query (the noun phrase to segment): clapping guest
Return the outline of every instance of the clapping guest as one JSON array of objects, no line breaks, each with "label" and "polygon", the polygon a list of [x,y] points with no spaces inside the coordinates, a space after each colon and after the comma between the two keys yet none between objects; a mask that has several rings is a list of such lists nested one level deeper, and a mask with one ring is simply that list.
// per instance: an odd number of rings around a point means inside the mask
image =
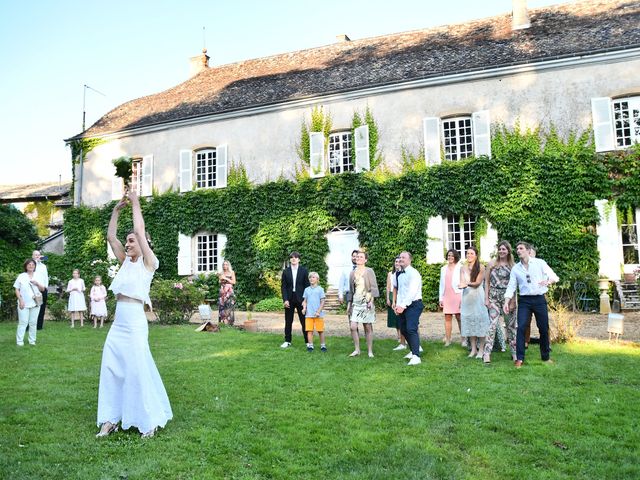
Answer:
[{"label": "clapping guest", "polygon": [[86,289],[84,281],[80,276],[80,273],[78,269],[74,269],[72,274],[73,278],[68,283],[66,290],[69,295],[68,306],[68,310],[70,314],[71,322],[71,328],[74,328],[76,319],[80,320],[80,326],[83,327],[84,313],[87,309],[84,293]]},{"label": "clapping guest", "polygon": [[466,264],[461,268],[460,277],[459,288],[463,289],[461,308],[461,327],[463,336],[468,337],[471,347],[471,351],[468,357],[482,358],[484,348],[485,338],[488,332],[490,321],[487,309],[485,305],[485,296],[483,287],[485,270],[484,266],[480,264],[478,257],[478,250],[474,247],[468,247],[466,253]]},{"label": "clapping guest", "polygon": [[350,274],[349,288],[351,299],[351,303],[349,307],[350,326],[352,338],[354,342],[354,350],[350,355],[351,357],[360,355],[360,348],[358,327],[361,323],[364,327],[368,354],[370,358],[374,357],[373,348],[373,325],[375,322],[375,310],[374,299],[379,297],[379,291],[374,270],[365,265],[368,259],[367,252],[359,251],[356,258],[356,267]]}]

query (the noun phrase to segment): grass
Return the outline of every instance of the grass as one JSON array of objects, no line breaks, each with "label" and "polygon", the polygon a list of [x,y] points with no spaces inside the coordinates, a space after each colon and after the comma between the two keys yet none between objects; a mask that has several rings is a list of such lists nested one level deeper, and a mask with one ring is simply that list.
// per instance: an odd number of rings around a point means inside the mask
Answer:
[{"label": "grass", "polygon": [[514,370],[508,353],[494,355],[490,368],[466,357],[462,349],[427,342],[422,366],[407,368],[392,340],[375,342],[376,359],[346,357],[353,348],[348,338],[328,338],[329,353],[306,353],[298,335],[291,350],[279,350],[280,336],[248,333],[226,328],[218,334],[195,333],[192,326],[150,327],[150,344],[173,406],[174,418],[154,439],[142,440],[132,429],[101,440],[94,439],[99,366],[107,330],[69,329],[68,325],[49,322],[39,334],[37,347],[15,347],[15,323],[0,322],[0,479],[429,479],[547,479],[640,478],[639,450],[640,380],[637,371],[640,349],[632,346],[616,346],[594,341],[553,346],[554,366],[541,363],[536,345],[530,348],[524,369]]}]

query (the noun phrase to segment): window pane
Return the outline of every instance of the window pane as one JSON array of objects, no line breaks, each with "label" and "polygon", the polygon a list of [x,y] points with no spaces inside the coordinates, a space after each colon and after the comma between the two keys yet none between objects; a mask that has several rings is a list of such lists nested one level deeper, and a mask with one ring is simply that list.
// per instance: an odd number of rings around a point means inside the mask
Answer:
[{"label": "window pane", "polygon": [[351,147],[352,137],[351,132],[342,132],[329,135],[329,169],[331,174],[337,174],[349,171],[353,171],[354,167],[351,157]]}]

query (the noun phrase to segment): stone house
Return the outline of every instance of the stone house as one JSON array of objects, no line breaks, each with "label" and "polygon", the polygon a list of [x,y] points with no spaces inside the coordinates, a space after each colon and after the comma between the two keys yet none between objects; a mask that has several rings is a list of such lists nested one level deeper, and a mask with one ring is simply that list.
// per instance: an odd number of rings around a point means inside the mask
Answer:
[{"label": "stone house", "polygon": [[[351,131],[352,115],[370,108],[381,131],[378,144],[388,168],[399,169],[402,148],[415,152],[423,150],[427,164],[491,154],[491,125],[533,127],[554,125],[560,134],[593,129],[598,152],[623,149],[640,140],[640,2],[629,0],[584,1],[528,10],[524,0],[514,0],[511,13],[464,23],[358,40],[343,35],[332,45],[211,67],[206,52],[192,59],[193,77],[167,91],[126,102],[105,115],[86,131],[69,139],[100,138],[108,140],[88,153],[75,193],[87,206],[100,206],[121,195],[122,184],[114,178],[112,159],[126,154],[135,159],[132,184],[143,195],[172,190],[182,192],[194,189],[225,188],[230,164],[243,164],[251,180],[258,183],[293,174],[300,161],[296,152],[301,123],[317,105],[331,114],[334,126],[327,139],[317,132],[310,133],[311,176],[338,175],[346,171],[362,171],[370,167],[368,126]],[[638,222],[640,210],[636,209],[633,223],[618,225],[615,210],[605,216],[605,202],[598,202],[603,217],[598,230],[602,274],[618,280],[622,264],[626,273],[638,266]],[[484,243],[483,254],[491,252],[498,235],[490,226],[482,239],[475,238],[475,219],[468,215],[462,225],[458,218],[432,217],[425,235],[431,264],[443,261],[443,249],[456,248],[462,253],[474,240]],[[219,268],[226,239],[224,232],[198,232],[194,237],[180,236],[179,274],[190,274]],[[326,235],[329,243],[329,281],[334,285],[351,249],[358,244],[357,231],[347,225],[339,225]]]}]

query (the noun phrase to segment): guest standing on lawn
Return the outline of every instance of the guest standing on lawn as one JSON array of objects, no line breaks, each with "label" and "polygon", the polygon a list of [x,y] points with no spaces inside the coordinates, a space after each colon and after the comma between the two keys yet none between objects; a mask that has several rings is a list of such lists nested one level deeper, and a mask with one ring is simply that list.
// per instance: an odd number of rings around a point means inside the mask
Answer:
[{"label": "guest standing on lawn", "polygon": [[495,340],[502,328],[500,324],[501,319],[504,314],[508,340],[513,360],[516,361],[516,336],[517,328],[515,312],[515,299],[511,299],[510,311],[509,315],[504,313],[505,293],[509,282],[510,274],[514,264],[511,245],[508,241],[502,241],[498,243],[497,258],[489,262],[485,279],[485,304],[488,309],[490,324],[486,340],[483,357],[484,363],[489,363]]},{"label": "guest standing on lawn", "polygon": [[395,259],[393,268],[387,273],[386,290],[387,318],[387,327],[396,329],[396,336],[399,344],[392,350],[397,351],[406,350],[406,340],[402,334],[399,327],[398,315],[395,312],[395,301],[393,283],[393,279],[401,269],[399,256],[395,258]]},{"label": "guest standing on lawn", "polygon": [[417,365],[421,363],[421,351],[419,335],[419,319],[424,307],[422,300],[422,280],[421,276],[417,270],[411,266],[412,258],[411,254],[404,250],[399,256],[402,269],[394,278],[394,289],[396,289],[396,306],[395,310],[399,318],[400,329],[407,341],[411,350],[404,358],[409,359],[408,365]]},{"label": "guest standing on lawn", "polygon": [[68,283],[66,290],[69,294],[68,305],[68,310],[70,314],[71,322],[71,328],[74,328],[76,319],[80,321],[80,326],[84,326],[84,313],[87,309],[84,293],[86,289],[84,281],[80,276],[80,273],[78,269],[74,269],[72,274],[73,278]]},{"label": "guest standing on lawn", "polygon": [[33,259],[27,259],[23,264],[23,273],[19,274],[13,285],[17,299],[18,325],[16,335],[16,342],[18,346],[24,346],[24,337],[27,326],[29,329],[29,341],[30,345],[36,345],[37,329],[37,320],[40,307],[35,299],[44,289],[44,285],[39,282],[35,273],[36,263]]},{"label": "guest standing on lawn", "polygon": [[305,331],[305,316],[302,310],[303,295],[305,288],[309,286],[308,272],[306,268],[300,264],[300,253],[295,251],[290,254],[290,266],[283,270],[281,281],[281,292],[283,300],[285,312],[285,338],[280,347],[287,348],[291,346],[292,338],[292,330],[294,310],[297,311],[302,330],[303,337],[307,342]]},{"label": "guest standing on lawn", "polygon": [[520,368],[524,362],[525,354],[525,333],[531,321],[531,312],[535,317],[540,336],[540,349],[541,357],[544,362],[551,362],[550,357],[549,325],[547,304],[545,296],[548,290],[548,286],[559,281],[558,277],[544,260],[530,257],[531,246],[525,242],[519,242],[516,247],[517,254],[520,260],[511,270],[509,282],[505,294],[505,303],[503,309],[507,315],[511,312],[510,300],[514,297],[517,288],[519,292],[518,300],[516,352],[515,368]]},{"label": "guest standing on lawn", "polygon": [[478,257],[478,250],[474,247],[468,247],[466,253],[467,264],[461,267],[459,288],[463,289],[461,308],[461,323],[462,335],[468,338],[471,347],[471,351],[468,357],[482,358],[486,336],[488,332],[490,321],[487,309],[485,305],[484,280],[484,266],[480,264]]},{"label": "guest standing on lawn", "polygon": [[36,263],[35,274],[38,282],[45,287],[42,291],[42,304],[38,313],[37,326],[37,330],[42,330],[44,325],[44,317],[46,309],[48,296],[49,278],[47,266],[43,262],[43,257],[40,251],[34,250],[32,253],[32,258]]},{"label": "guest standing on lawn", "polygon": [[375,322],[375,310],[374,299],[380,296],[375,273],[371,268],[365,266],[368,256],[366,252],[358,251],[356,258],[356,268],[351,272],[349,284],[349,290],[352,301],[348,309],[349,313],[351,334],[354,342],[354,351],[349,355],[352,357],[360,355],[360,348],[358,327],[361,323],[364,327],[368,354],[370,358],[374,358],[373,347],[373,325]]},{"label": "guest standing on lawn", "polygon": [[94,283],[90,291],[90,313],[93,320],[93,324],[94,328],[97,328],[97,323],[100,319],[100,328],[102,328],[107,315],[107,309],[106,304],[107,292],[105,286],[103,285],[101,276],[95,276]]},{"label": "guest standing on lawn", "polygon": [[[119,421],[125,430],[135,426],[145,438],[153,437],[158,427],[164,427],[173,416],[168,397],[149,348],[148,339],[148,325],[144,309],[145,304],[151,305],[149,294],[151,282],[159,263],[148,242],[139,200],[135,192],[129,190],[114,208],[108,228],[107,239],[121,266],[110,287],[117,299],[115,317],[104,346],[100,376],[98,403],[97,424],[101,427],[97,437],[104,437],[117,430]],[[127,235],[125,247],[116,236],[118,219],[121,209],[130,201],[133,214],[133,231]]]},{"label": "guest standing on lawn", "polygon": [[[460,255],[457,250],[451,249],[446,253],[447,263],[441,269],[439,287],[439,304],[443,311],[445,319],[445,336],[443,340],[446,348],[451,344],[452,332],[452,320],[454,315],[456,317],[459,331],[461,331],[460,309],[462,296],[462,290],[458,289],[458,284],[460,277]],[[465,343],[464,336],[461,343]]]},{"label": "guest standing on lawn", "polygon": [[236,301],[234,293],[234,286],[236,283],[236,276],[231,266],[229,261],[225,260],[222,267],[222,272],[218,275],[220,287],[218,302],[219,318],[219,322],[229,325],[234,325],[235,319],[235,305]]},{"label": "guest standing on lawn", "polygon": [[305,329],[307,336],[307,349],[310,353],[314,351],[313,340],[313,334],[314,328],[318,333],[320,340],[321,352],[327,352],[325,340],[324,327],[324,314],[323,310],[325,301],[325,293],[323,288],[318,284],[320,275],[316,272],[311,272],[309,275],[310,286],[306,287],[303,294],[303,314],[305,314]]}]

